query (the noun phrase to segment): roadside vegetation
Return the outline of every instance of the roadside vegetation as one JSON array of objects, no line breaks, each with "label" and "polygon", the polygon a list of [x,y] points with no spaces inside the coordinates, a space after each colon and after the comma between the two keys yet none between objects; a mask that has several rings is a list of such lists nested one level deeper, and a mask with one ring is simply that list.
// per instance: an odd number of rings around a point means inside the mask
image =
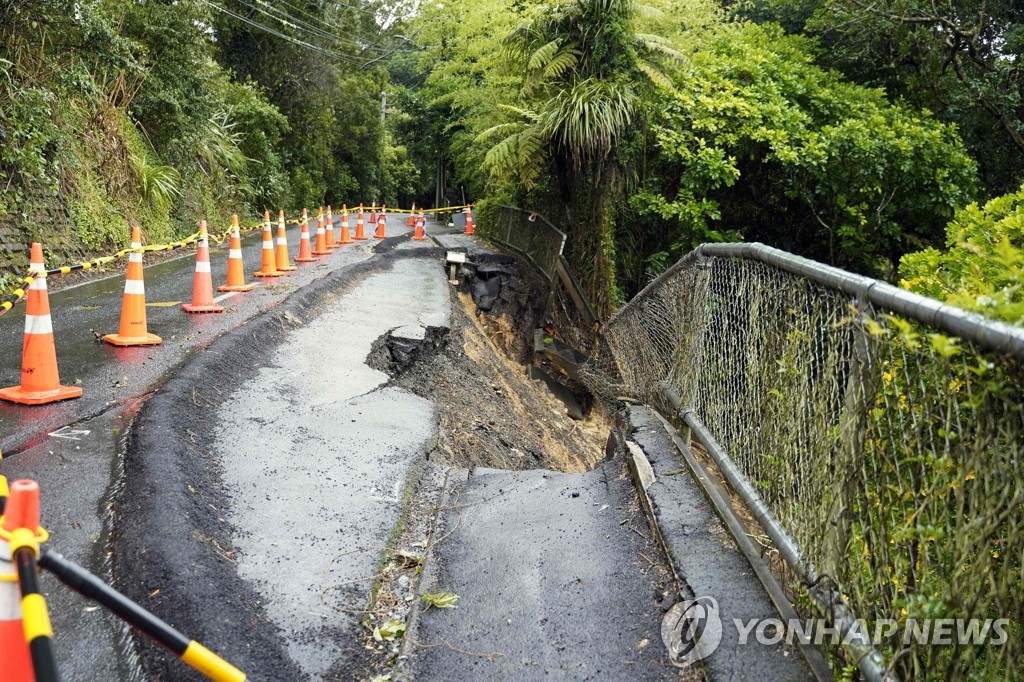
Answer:
[{"label": "roadside vegetation", "polygon": [[[96,253],[125,244],[128,224],[141,223],[150,242],[189,234],[200,217],[223,221],[229,214],[353,201],[434,204],[439,173],[445,176],[443,201],[479,200],[485,230],[488,201],[538,208],[568,233],[567,256],[600,312],[608,313],[688,250],[704,241],[757,240],[853,270],[945,294],[986,290],[992,267],[923,274],[918,269],[968,240],[960,230],[1012,201],[1024,181],[1021,10],[1012,2],[971,3],[963,12],[936,6],[916,14],[906,0],[879,4],[848,0],[647,0],[476,0],[469,3],[289,0],[29,0],[0,3],[0,225],[8,261],[20,265],[21,242],[42,238],[57,255]],[[1019,228],[1006,233],[1010,247],[1020,247]],[[920,278],[942,278],[942,293]]]}]

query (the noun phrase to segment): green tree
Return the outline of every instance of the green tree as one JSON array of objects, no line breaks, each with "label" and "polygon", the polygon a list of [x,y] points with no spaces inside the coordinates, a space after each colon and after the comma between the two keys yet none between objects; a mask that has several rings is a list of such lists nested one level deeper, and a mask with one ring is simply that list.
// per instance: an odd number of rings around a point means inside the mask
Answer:
[{"label": "green tree", "polygon": [[983,205],[973,203],[958,212],[946,229],[945,251],[931,247],[918,252],[905,255],[900,263],[901,285],[925,295],[1017,325],[1024,323],[1024,194],[1023,186],[1018,191],[991,200]]},{"label": "green tree", "polygon": [[883,87],[892,95],[935,112],[940,119],[957,124],[971,152],[980,166],[982,180],[992,195],[1016,189],[1024,171],[1024,6],[1014,0],[969,0],[937,3],[912,0],[756,0],[734,4],[738,12],[762,21],[781,21],[791,31],[804,31],[820,40],[823,49],[819,52],[824,63],[836,67],[858,82]]},{"label": "green tree", "polygon": [[889,103],[882,92],[851,84],[837,73],[816,67],[807,41],[784,34],[779,28],[732,22],[703,34],[703,46],[690,54],[687,68],[676,71],[677,89],[663,92],[650,126],[655,148],[642,189],[634,195],[630,204],[643,216],[655,216],[667,222],[660,249],[677,255],[703,241],[736,238],[759,240],[855,270],[889,275],[902,254],[937,241],[954,210],[970,199],[975,167],[956,138],[955,129],[907,106]]},{"label": "green tree", "polygon": [[669,80],[651,59],[656,55],[678,57],[663,38],[638,32],[634,23],[639,6],[631,0],[565,0],[536,8],[507,41],[509,55],[523,73],[520,96],[525,106],[504,105],[513,120],[495,126],[478,135],[477,142],[498,139],[488,152],[483,163],[497,181],[516,181],[531,190],[546,171],[554,173],[568,231],[567,256],[596,307],[608,313],[617,302],[614,235],[617,211],[635,177],[637,132],[647,115],[642,104],[656,86],[669,87]]}]

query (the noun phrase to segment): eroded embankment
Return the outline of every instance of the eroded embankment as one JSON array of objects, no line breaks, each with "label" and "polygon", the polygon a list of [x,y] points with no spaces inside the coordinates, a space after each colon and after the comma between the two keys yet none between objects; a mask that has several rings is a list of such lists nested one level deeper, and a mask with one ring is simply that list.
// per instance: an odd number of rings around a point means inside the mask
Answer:
[{"label": "eroded embankment", "polygon": [[602,459],[612,422],[601,409],[593,409],[582,421],[568,417],[565,405],[540,383],[529,379],[524,362],[537,319],[537,301],[524,283],[511,293],[518,300],[489,312],[480,311],[468,291],[452,289],[452,320],[446,343],[396,374],[394,383],[432,400],[438,405],[440,426],[437,454],[441,462],[458,467],[486,467],[513,470],[543,468],[565,472],[590,471]]}]

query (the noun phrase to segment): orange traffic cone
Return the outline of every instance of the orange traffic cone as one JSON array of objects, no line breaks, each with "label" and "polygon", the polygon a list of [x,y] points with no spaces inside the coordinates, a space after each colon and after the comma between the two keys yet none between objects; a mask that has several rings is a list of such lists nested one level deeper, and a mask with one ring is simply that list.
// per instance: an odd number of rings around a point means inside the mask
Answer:
[{"label": "orange traffic cone", "polygon": [[422,214],[419,217],[415,219],[415,231],[412,239],[420,241],[425,240],[424,225],[425,220]]},{"label": "orange traffic cone", "polygon": [[323,215],[317,217],[317,231],[315,248],[312,253],[317,256],[330,255],[331,251],[326,247],[326,239]]},{"label": "orange traffic cone", "polygon": [[357,216],[356,227],[354,238],[354,240],[366,240],[367,238],[364,233],[363,205],[361,203],[359,209]]},{"label": "orange traffic cone", "polygon": [[314,257],[311,252],[310,239],[308,225],[308,215],[306,209],[303,209],[303,215],[301,227],[299,256],[294,261],[301,263],[315,262],[319,259]]},{"label": "orange traffic cone", "polygon": [[278,233],[276,256],[276,267],[278,271],[283,272],[296,271],[297,267],[290,264],[286,231],[286,224],[283,210],[279,210]]},{"label": "orange traffic cone", "polygon": [[472,212],[472,206],[468,205],[466,212],[466,226],[464,234],[469,235],[474,235],[474,226]]},{"label": "orange traffic cone", "polygon": [[377,215],[375,199],[372,204],[371,211],[369,217],[369,223],[374,226],[377,222]]},{"label": "orange traffic cone", "polygon": [[[7,532],[0,535],[0,586],[0,667],[5,682],[32,682],[36,680],[23,621],[22,601],[17,576],[17,569],[11,557],[12,553],[8,539],[10,533],[19,529],[27,528],[37,535],[39,527],[39,507],[38,484],[24,480],[12,481],[10,493],[4,506],[3,530]],[[7,495],[6,480],[0,477],[0,491]]]},{"label": "orange traffic cone", "polygon": [[246,284],[244,278],[244,264],[241,247],[239,224],[237,215],[232,215],[232,232],[230,237],[228,267],[226,284],[217,288],[218,291],[230,291],[241,292],[250,291],[255,288],[255,284]]},{"label": "orange traffic cone", "polygon": [[378,239],[382,239],[386,238],[386,206],[382,205],[380,214],[378,215],[376,231],[373,236]]},{"label": "orange traffic cone", "polygon": [[[159,336],[148,333],[147,326],[143,272],[143,253],[133,251],[129,256],[119,329],[118,333],[104,336],[103,340],[116,346],[159,345],[162,341]],[[141,230],[137,227],[132,227],[131,249],[141,249]]]},{"label": "orange traffic cone", "polygon": [[48,298],[45,268],[41,243],[32,243],[29,274],[35,277],[27,293],[21,379],[19,386],[0,389],[0,399],[22,404],[33,405],[80,397],[83,393],[81,387],[66,387],[60,385]]},{"label": "orange traffic cone", "polygon": [[276,277],[286,275],[286,272],[282,272],[277,269],[274,243],[271,231],[269,212],[265,210],[261,269],[253,274],[257,277]]},{"label": "orange traffic cone", "polygon": [[410,215],[407,220],[407,227],[415,227],[417,223],[416,208],[415,202],[413,202]]},{"label": "orange traffic cone", "polygon": [[181,305],[184,311],[190,313],[219,313],[224,311],[223,307],[215,303],[213,299],[213,287],[210,267],[207,228],[206,220],[201,220],[199,239],[197,247],[197,257],[194,275],[193,303]]},{"label": "orange traffic cone", "polygon": [[353,239],[351,237],[349,227],[349,220],[348,216],[347,205],[343,204],[343,208],[341,226],[340,236],[338,244],[340,245],[353,243]]},{"label": "orange traffic cone", "polygon": [[335,236],[334,220],[333,216],[332,207],[328,204],[325,230],[326,244],[327,248],[332,250],[337,248]]}]

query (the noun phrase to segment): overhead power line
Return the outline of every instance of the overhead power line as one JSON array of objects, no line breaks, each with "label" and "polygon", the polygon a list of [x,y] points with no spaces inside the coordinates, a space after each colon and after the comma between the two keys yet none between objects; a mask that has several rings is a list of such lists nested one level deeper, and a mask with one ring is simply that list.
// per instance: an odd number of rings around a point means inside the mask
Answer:
[{"label": "overhead power line", "polygon": [[359,65],[365,65],[367,60],[337,53],[286,34],[253,20],[215,3],[210,0],[203,0],[204,3],[214,9],[248,25],[298,46],[312,51],[329,58]]},{"label": "overhead power line", "polygon": [[348,46],[358,49],[362,49],[360,45],[341,35],[326,31],[319,27],[293,16],[269,3],[262,0],[255,0],[256,5],[244,0],[233,0],[238,4],[262,14],[267,17],[288,27],[304,31],[312,36],[333,43],[344,43],[348,40]]}]

